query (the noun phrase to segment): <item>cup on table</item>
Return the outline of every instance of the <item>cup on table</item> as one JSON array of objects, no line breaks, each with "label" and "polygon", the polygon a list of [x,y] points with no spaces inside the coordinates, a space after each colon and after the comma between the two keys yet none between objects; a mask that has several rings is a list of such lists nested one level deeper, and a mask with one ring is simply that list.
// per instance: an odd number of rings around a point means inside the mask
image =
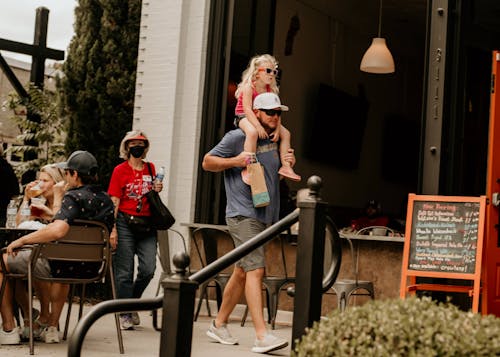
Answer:
[{"label": "cup on table", "polygon": [[386,236],[387,234],[387,229],[385,228],[373,228],[372,231],[372,235],[377,236]]},{"label": "cup on table", "polygon": [[42,210],[34,206],[35,205],[43,205],[46,203],[46,199],[43,197],[32,197],[31,200],[31,205],[30,207],[31,211],[31,215],[36,217],[40,216],[43,212]]}]

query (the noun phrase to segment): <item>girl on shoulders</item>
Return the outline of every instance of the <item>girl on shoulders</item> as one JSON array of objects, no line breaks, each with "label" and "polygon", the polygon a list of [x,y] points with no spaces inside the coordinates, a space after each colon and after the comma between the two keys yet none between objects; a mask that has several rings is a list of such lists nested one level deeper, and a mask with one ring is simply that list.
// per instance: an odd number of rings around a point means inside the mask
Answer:
[{"label": "girl on shoulders", "polygon": [[[250,61],[248,66],[243,73],[241,81],[238,85],[235,95],[237,102],[235,110],[235,125],[245,132],[246,138],[244,145],[244,151],[255,153],[258,139],[270,138],[274,142],[280,141],[279,146],[281,161],[281,167],[278,172],[282,176],[295,181],[300,181],[301,177],[294,172],[290,163],[283,159],[284,155],[288,153],[291,148],[291,133],[282,125],[280,120],[276,130],[272,133],[269,136],[256,117],[253,108],[253,100],[259,94],[267,92],[272,92],[279,95],[279,89],[276,81],[276,77],[278,73],[278,62],[274,57],[268,54],[254,56]],[[248,184],[249,180],[247,170],[243,170],[242,175],[244,182]],[[279,111],[274,115],[282,115]]]}]

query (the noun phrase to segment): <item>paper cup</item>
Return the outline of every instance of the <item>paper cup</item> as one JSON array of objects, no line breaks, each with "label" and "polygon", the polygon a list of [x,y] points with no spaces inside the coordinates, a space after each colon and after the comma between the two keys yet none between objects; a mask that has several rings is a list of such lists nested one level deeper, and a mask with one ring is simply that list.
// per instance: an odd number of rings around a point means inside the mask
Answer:
[{"label": "paper cup", "polygon": [[386,236],[387,233],[387,229],[385,228],[373,228],[372,230],[372,234],[376,236]]},{"label": "paper cup", "polygon": [[42,205],[44,205],[46,203],[46,199],[43,197],[35,197],[31,198],[31,204]]}]

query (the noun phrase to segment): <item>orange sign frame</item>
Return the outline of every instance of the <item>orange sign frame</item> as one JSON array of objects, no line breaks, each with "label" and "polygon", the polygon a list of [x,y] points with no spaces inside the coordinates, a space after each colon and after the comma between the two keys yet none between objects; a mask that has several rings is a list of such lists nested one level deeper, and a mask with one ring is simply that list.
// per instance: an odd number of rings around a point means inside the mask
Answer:
[{"label": "orange sign frame", "polygon": [[[400,289],[400,297],[405,298],[408,293],[414,294],[418,290],[468,293],[472,298],[472,312],[478,312],[479,308],[479,298],[481,290],[481,271],[485,220],[486,200],[486,196],[474,197],[421,195],[409,194],[406,223],[405,238]],[[476,253],[475,258],[475,269],[474,273],[446,272],[408,269],[410,257],[410,250],[413,219],[414,201],[438,202],[475,203],[479,203],[479,212]],[[416,277],[443,278],[466,280],[473,280],[473,286],[449,285],[443,284],[421,283],[416,283]]]},{"label": "orange sign frame", "polygon": [[[487,206],[486,220],[487,222],[484,246],[483,267],[483,280],[481,310],[483,314],[493,314],[500,317],[500,237],[498,224],[500,215],[498,206],[491,204]],[[492,55],[492,72],[490,106],[490,117],[487,174],[486,196],[494,203],[494,194],[500,192],[500,94],[500,51],[494,51]]]}]

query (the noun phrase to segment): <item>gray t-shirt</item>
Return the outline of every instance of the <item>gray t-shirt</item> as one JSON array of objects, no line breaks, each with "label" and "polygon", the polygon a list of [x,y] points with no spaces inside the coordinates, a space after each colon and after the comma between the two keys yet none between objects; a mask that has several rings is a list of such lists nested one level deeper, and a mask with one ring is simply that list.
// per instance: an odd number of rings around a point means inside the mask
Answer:
[{"label": "gray t-shirt", "polygon": [[[266,183],[270,198],[270,205],[260,208],[254,208],[252,198],[250,186],[243,182],[241,176],[241,172],[243,168],[237,167],[231,168],[224,171],[224,180],[227,200],[226,211],[226,217],[232,217],[241,216],[253,218],[263,223],[267,224],[276,222],[279,217],[280,196],[279,195],[279,177],[278,172],[280,164],[278,144],[272,142],[268,139],[258,140],[257,147],[257,160],[263,165],[264,169]],[[245,133],[240,129],[235,129],[227,133],[222,139],[209,153],[210,155],[227,158],[236,156],[242,152],[245,139]]]}]

